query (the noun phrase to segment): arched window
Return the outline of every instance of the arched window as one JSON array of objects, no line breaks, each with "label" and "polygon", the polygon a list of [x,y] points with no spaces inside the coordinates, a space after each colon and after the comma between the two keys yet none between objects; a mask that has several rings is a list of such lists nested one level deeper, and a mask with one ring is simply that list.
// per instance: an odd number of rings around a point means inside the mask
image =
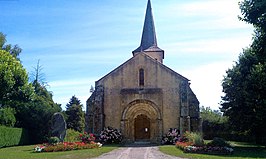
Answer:
[{"label": "arched window", "polygon": [[144,69],[139,69],[139,86],[144,86]]}]

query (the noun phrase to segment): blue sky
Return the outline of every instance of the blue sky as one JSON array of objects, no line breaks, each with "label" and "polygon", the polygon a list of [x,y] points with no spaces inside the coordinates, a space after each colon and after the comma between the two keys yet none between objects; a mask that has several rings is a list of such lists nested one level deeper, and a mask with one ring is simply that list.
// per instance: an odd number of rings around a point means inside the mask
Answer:
[{"label": "blue sky", "polygon": [[[62,104],[63,109],[68,102],[72,95],[76,95],[85,106],[86,99],[91,95],[89,91],[94,82],[133,56],[132,51],[139,47],[146,8],[147,0],[81,0],[77,1],[69,0],[47,0],[43,1],[29,0],[0,0],[0,31],[7,35],[7,43],[18,44],[23,50],[20,56],[21,61],[28,72],[32,72],[39,59],[47,82],[51,86],[47,89],[53,92],[55,102]],[[214,109],[218,109],[222,94],[221,82],[226,70],[232,67],[242,49],[250,45],[253,32],[252,26],[238,20],[237,16],[241,15],[238,5],[238,0],[169,0],[165,1],[159,0],[151,0],[158,42],[159,47],[165,50],[164,64],[191,80],[191,86],[200,101],[200,105],[209,106]]]}]

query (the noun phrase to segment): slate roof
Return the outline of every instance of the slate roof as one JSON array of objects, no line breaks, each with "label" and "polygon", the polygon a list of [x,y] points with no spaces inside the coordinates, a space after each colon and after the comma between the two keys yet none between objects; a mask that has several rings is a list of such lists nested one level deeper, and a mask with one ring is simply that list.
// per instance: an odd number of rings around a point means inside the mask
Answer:
[{"label": "slate roof", "polygon": [[155,28],[152,11],[151,4],[150,0],[148,0],[146,12],[145,18],[142,35],[141,42],[140,46],[132,52],[133,54],[138,52],[149,51],[164,51],[157,46],[157,42]]}]

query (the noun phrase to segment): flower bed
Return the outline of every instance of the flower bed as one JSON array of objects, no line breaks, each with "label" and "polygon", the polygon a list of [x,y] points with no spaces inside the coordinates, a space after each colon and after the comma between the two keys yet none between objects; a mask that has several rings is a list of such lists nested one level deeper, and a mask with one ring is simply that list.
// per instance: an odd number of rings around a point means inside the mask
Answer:
[{"label": "flower bed", "polygon": [[184,151],[182,152],[188,153],[192,153],[209,154],[222,154],[224,155],[228,154],[232,154],[234,150],[233,149],[233,148],[228,147],[224,146],[226,147],[210,146],[205,145],[203,146],[195,146],[191,143],[187,142],[177,142],[176,145],[176,147],[182,150]]},{"label": "flower bed", "polygon": [[75,150],[88,149],[99,148],[103,145],[100,143],[94,143],[95,137],[92,133],[83,132],[85,133],[79,134],[80,135],[76,138],[80,139],[81,142],[59,142],[59,139],[56,137],[50,137],[47,143],[40,145],[38,145],[34,148],[35,152],[51,152],[66,151]]},{"label": "flower bed", "polygon": [[214,138],[213,141],[212,141],[206,145],[199,134],[194,133],[186,132],[180,140],[175,144],[177,148],[178,148],[184,151],[183,152],[187,153],[191,153],[210,154],[214,154],[223,155],[232,154],[234,150],[230,146],[230,144],[223,139],[221,138]]},{"label": "flower bed", "polygon": [[219,147],[203,146],[186,146],[183,151],[187,153],[194,153],[209,154],[221,154],[225,155],[227,154],[231,154],[233,153],[233,149],[228,147]]},{"label": "flower bed", "polygon": [[190,142],[178,142],[180,141],[176,142],[176,147],[184,151],[184,150],[187,146],[191,146],[193,144]]},{"label": "flower bed", "polygon": [[88,149],[99,148],[103,145],[102,144],[93,142],[89,143],[79,142],[64,142],[53,145],[49,144],[46,143],[41,145],[37,145],[34,150],[36,151],[34,152],[51,152],[66,151],[75,150]]}]

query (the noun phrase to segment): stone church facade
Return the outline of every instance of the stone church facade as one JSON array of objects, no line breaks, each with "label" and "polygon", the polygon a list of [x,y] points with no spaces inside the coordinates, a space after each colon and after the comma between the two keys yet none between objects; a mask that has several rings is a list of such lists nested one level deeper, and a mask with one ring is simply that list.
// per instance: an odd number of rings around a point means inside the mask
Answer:
[{"label": "stone church facade", "polygon": [[157,44],[155,29],[150,0],[148,1],[141,42],[140,46],[132,52],[133,57],[100,79],[95,82],[95,90],[87,101],[86,120],[86,130],[99,135],[103,128],[109,126],[121,130],[125,141],[134,142],[132,141],[142,140],[159,143],[163,135],[168,132],[169,128],[178,128],[181,133],[185,131],[199,131],[201,124],[199,116],[199,102],[190,87],[190,83],[188,79],[177,73],[163,64],[164,54],[164,50],[160,49]]}]

